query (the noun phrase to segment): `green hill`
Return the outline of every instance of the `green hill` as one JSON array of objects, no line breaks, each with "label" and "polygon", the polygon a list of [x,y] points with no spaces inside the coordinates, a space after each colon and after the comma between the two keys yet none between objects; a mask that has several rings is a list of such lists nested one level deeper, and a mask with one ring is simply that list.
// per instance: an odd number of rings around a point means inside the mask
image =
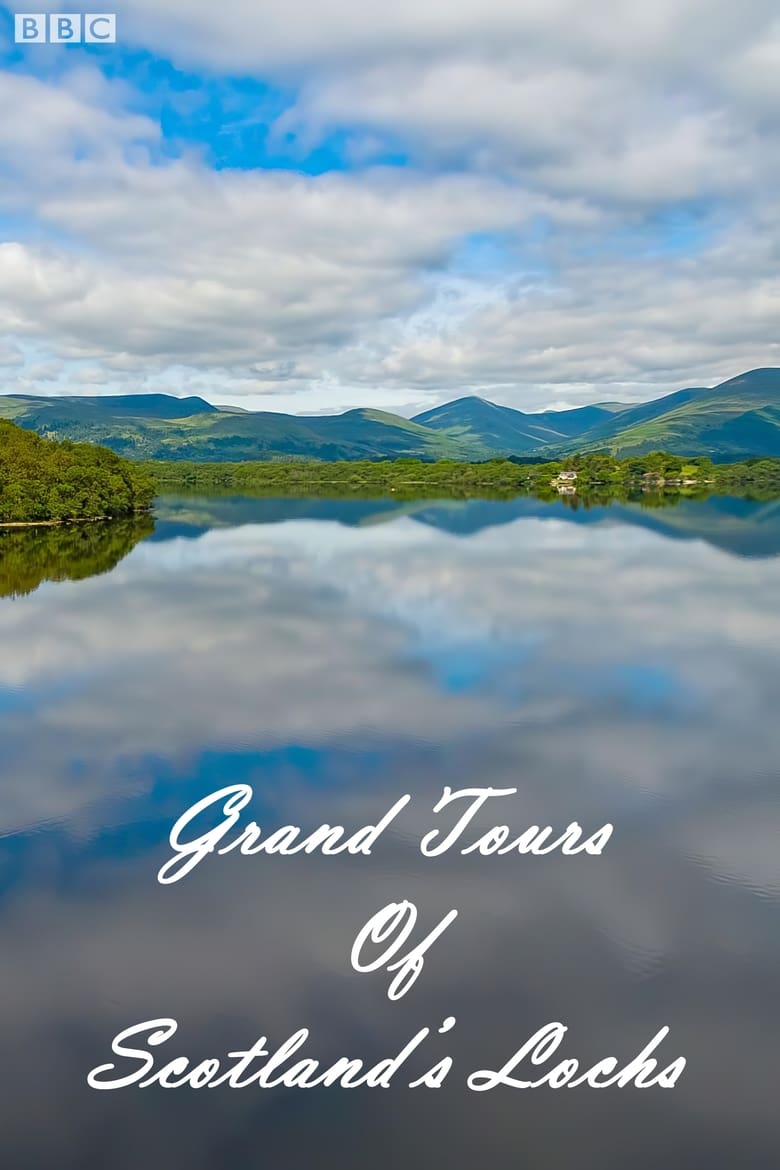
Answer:
[{"label": "green hill", "polygon": [[478,397],[465,397],[415,416],[413,421],[455,437],[480,441],[500,453],[522,455],[536,450],[542,445],[555,444],[582,433],[611,418],[615,409],[622,410],[620,406],[596,405],[565,411],[553,411],[531,414],[495,404]]},{"label": "green hill", "polygon": [[644,454],[661,449],[674,454],[705,455],[717,461],[731,461],[753,456],[775,456],[780,454],[780,368],[756,369],[714,387],[684,390],[654,401],[629,408],[555,449],[556,454],[603,449],[621,457]]},{"label": "green hill", "polygon": [[691,456],[705,455],[720,463],[754,456],[780,456],[780,368],[752,370],[718,386],[686,388],[652,401],[637,404],[605,403],[570,410],[527,413],[474,397],[459,398],[409,419],[374,409],[354,409],[338,415],[303,416],[214,406],[201,398],[178,398],[161,394],[91,397],[0,396],[0,415],[48,437],[98,443],[133,459],[232,462],[261,459],[370,460],[412,457],[428,461],[444,459],[477,461],[498,455],[552,459],[579,451],[605,450],[618,456],[643,455],[655,450]]},{"label": "green hill", "polygon": [[368,409],[354,409],[340,415],[304,417],[272,412],[251,412],[215,407],[199,398],[181,399],[163,395],[135,395],[104,398],[0,396],[0,415],[50,438],[91,442],[105,446],[122,455],[137,459],[216,461],[236,461],[285,457],[326,460],[413,457],[428,459],[483,459],[493,453],[479,437],[452,436],[390,413]]}]

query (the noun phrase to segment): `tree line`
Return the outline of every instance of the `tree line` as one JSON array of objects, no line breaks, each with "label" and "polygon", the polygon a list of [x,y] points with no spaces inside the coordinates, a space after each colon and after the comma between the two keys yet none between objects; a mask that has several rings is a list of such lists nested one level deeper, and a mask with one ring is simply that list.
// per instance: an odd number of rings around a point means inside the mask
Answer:
[{"label": "tree line", "polygon": [[606,453],[590,453],[548,463],[501,457],[477,463],[443,460],[427,462],[411,458],[381,461],[314,462],[310,461],[273,461],[230,463],[152,463],[145,465],[160,492],[234,493],[256,495],[306,495],[379,497],[391,493],[404,498],[489,496],[505,498],[522,493],[551,498],[563,491],[599,501],[666,495],[702,497],[713,494],[748,495],[765,498],[780,496],[780,459],[753,459],[734,464],[715,464],[707,457],[684,458],[659,451],[643,456],[620,459]]}]

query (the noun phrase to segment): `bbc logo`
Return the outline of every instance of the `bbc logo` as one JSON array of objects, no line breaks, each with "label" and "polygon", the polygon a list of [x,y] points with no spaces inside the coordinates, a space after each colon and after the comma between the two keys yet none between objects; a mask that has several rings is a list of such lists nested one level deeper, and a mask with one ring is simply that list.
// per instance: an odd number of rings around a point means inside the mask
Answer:
[{"label": "bbc logo", "polygon": [[116,14],[74,14],[15,14],[15,43],[97,44],[116,42]]}]

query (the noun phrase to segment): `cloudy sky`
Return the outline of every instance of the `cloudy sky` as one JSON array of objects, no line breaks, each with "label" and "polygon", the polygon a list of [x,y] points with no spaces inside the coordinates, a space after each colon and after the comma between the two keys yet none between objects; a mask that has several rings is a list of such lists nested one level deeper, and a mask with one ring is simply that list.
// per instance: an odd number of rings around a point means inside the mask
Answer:
[{"label": "cloudy sky", "polygon": [[752,367],[780,364],[780,204],[780,24],[776,0],[590,0],[399,0],[377,6],[356,0],[128,0],[117,0],[118,38],[115,46],[14,45],[11,11],[0,12],[0,390],[45,394],[161,390],[254,407],[313,412],[364,404],[411,412],[469,392],[526,409],[645,398],[686,385],[712,384]]}]

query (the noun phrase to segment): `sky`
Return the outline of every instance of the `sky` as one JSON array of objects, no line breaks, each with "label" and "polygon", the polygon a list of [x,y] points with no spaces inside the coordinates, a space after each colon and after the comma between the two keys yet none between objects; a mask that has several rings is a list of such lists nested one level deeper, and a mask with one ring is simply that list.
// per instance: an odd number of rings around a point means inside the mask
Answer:
[{"label": "sky", "polygon": [[753,367],[780,365],[780,23],[776,0],[505,0],[220,0],[135,0],[117,3],[116,45],[14,45],[12,9],[0,10],[0,392],[40,394],[168,392],[253,408],[318,414],[363,405],[411,414],[470,393],[525,410],[647,399],[685,386],[712,385]]}]

